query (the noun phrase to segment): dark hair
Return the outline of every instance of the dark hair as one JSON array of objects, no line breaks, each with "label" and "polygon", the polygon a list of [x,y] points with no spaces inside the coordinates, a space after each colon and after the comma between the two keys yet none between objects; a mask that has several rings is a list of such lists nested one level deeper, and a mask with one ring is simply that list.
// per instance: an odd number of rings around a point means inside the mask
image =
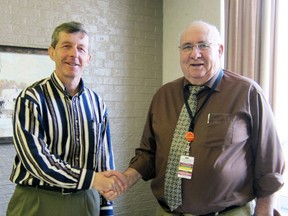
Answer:
[{"label": "dark hair", "polygon": [[84,34],[88,35],[87,30],[86,32],[85,26],[81,23],[73,21],[69,22],[63,23],[56,27],[54,31],[53,32],[51,39],[51,45],[54,49],[55,48],[57,43],[58,43],[59,39],[59,33],[62,32],[69,33],[82,32]]}]

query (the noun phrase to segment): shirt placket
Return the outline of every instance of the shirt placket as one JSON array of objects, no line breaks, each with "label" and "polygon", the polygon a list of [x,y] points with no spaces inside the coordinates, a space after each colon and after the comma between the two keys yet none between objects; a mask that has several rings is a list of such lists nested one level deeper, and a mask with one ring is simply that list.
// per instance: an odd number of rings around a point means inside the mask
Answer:
[{"label": "shirt placket", "polygon": [[74,133],[72,134],[74,142],[74,165],[79,167],[80,165],[80,139],[80,121],[78,109],[79,99],[76,95],[76,97],[73,97],[72,100],[73,121],[73,125]]}]

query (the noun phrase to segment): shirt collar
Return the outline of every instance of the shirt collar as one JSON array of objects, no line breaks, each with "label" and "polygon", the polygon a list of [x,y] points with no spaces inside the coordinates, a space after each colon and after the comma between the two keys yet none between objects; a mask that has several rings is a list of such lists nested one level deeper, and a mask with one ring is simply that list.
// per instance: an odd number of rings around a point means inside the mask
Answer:
[{"label": "shirt collar", "polygon": [[[209,88],[210,90],[213,84],[216,80],[218,76],[218,75],[222,69],[220,68],[217,73],[214,74],[210,80],[209,79],[206,83],[202,84],[207,88],[205,89]],[[193,85],[185,78],[184,78],[183,87],[185,88],[186,86]],[[215,89],[215,91],[219,91],[219,84],[218,84]]]},{"label": "shirt collar", "polygon": [[[55,85],[61,92],[67,96],[71,97],[68,93],[65,86],[61,81],[57,75],[55,70],[51,75],[51,79],[52,81]],[[83,79],[81,77],[79,84],[79,92],[75,95],[81,95],[83,92],[85,87]]]}]

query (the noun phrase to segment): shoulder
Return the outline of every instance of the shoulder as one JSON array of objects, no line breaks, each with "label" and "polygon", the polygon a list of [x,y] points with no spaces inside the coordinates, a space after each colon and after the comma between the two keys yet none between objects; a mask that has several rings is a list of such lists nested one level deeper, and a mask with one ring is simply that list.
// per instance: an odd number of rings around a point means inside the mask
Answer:
[{"label": "shoulder", "polygon": [[49,81],[50,83],[51,77],[46,77],[48,78],[44,78],[33,83],[26,88],[31,88],[29,89],[33,88],[42,87],[40,86],[48,85]]},{"label": "shoulder", "polygon": [[163,85],[157,90],[156,94],[171,94],[176,93],[180,91],[182,95],[184,83],[184,77],[180,77],[182,78],[179,78],[173,81],[167,83]]},{"label": "shoulder", "polygon": [[227,70],[223,70],[224,72],[223,79],[223,83],[224,81],[225,85],[230,85],[228,84],[235,86],[245,88],[254,89],[257,91],[262,91],[261,87],[260,86],[257,82],[252,79],[239,74],[238,73]]},{"label": "shoulder", "polygon": [[21,96],[25,95],[29,93],[40,94],[40,92],[43,92],[43,86],[45,86],[49,85],[49,81],[52,79],[49,77],[42,79],[35,82],[29,85],[22,89],[21,93],[20,94]]},{"label": "shoulder", "polygon": [[157,107],[160,104],[172,104],[176,103],[176,100],[182,100],[183,98],[183,91],[184,81],[184,77],[182,77],[180,78],[175,80],[167,83],[163,85],[157,90],[152,99],[151,104],[153,105],[154,103]]}]

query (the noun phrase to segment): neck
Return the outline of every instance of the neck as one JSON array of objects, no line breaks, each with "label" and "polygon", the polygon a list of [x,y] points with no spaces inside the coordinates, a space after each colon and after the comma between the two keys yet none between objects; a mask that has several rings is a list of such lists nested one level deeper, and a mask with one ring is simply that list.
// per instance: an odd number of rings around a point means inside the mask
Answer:
[{"label": "neck", "polygon": [[74,79],[69,82],[63,82],[64,86],[65,84],[66,90],[69,94],[71,96],[73,96],[79,92],[79,86],[80,80],[77,79],[77,80]]},{"label": "neck", "polygon": [[70,96],[74,96],[79,90],[79,86],[81,77],[80,76],[76,77],[68,76],[64,76],[61,74],[57,73],[57,70],[56,72],[57,76],[63,84],[65,87],[67,92]]},{"label": "neck", "polygon": [[216,70],[212,73],[206,73],[205,76],[201,77],[199,77],[185,76],[185,78],[193,85],[199,85],[197,86],[203,85],[209,81],[209,80],[215,76],[217,76],[221,70],[221,68],[217,69],[219,70]]}]

